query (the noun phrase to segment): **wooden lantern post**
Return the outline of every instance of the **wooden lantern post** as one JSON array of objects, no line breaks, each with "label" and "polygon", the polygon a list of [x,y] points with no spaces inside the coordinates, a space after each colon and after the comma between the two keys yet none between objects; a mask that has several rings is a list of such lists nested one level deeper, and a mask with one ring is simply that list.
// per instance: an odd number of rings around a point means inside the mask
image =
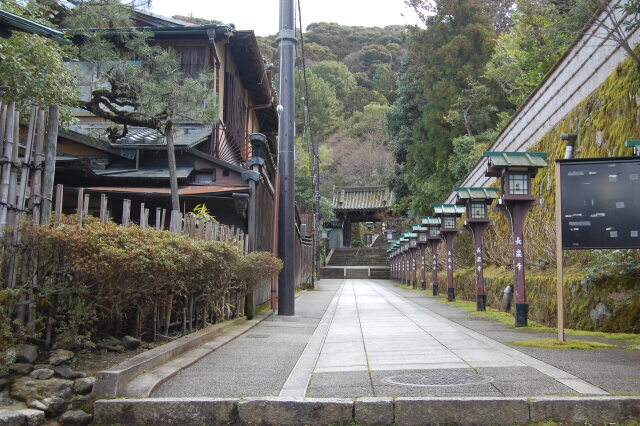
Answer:
[{"label": "wooden lantern post", "polygon": [[486,152],[482,155],[488,158],[487,170],[484,176],[500,178],[500,197],[494,209],[504,214],[510,222],[513,241],[513,261],[515,296],[516,307],[515,320],[516,327],[523,327],[528,325],[528,306],[526,296],[524,250],[524,225],[527,214],[534,207],[541,204],[541,200],[531,194],[531,180],[536,174],[538,169],[547,166],[545,159],[548,154],[536,152]]},{"label": "wooden lantern post", "polygon": [[408,234],[409,240],[409,283],[412,288],[415,289],[417,288],[417,266],[416,259],[418,250],[417,239],[419,234],[412,232]]},{"label": "wooden lantern post", "polygon": [[486,311],[486,293],[484,284],[483,269],[483,253],[482,249],[484,233],[493,223],[487,216],[487,208],[498,196],[498,192],[497,188],[453,188],[457,193],[457,204],[465,206],[467,213],[467,219],[464,224],[464,228],[470,231],[473,239],[474,256],[475,260],[476,288],[477,311]]},{"label": "wooden lantern post", "polygon": [[438,275],[438,246],[442,240],[440,236],[440,226],[441,222],[440,218],[434,217],[423,217],[421,219],[422,225],[428,229],[427,241],[431,249],[431,260],[432,282],[432,291],[434,296],[438,296],[439,292]]},{"label": "wooden lantern post", "polygon": [[456,226],[456,218],[461,216],[464,212],[464,207],[454,204],[432,204],[436,216],[441,218],[441,224],[440,233],[446,245],[447,255],[447,300],[450,302],[455,300],[455,289],[453,275],[453,241],[460,231]]},{"label": "wooden lantern post", "polygon": [[420,277],[420,289],[426,290],[426,247],[428,244],[428,228],[420,225],[413,225],[413,231],[418,235],[417,242],[419,248],[420,256],[420,268],[421,272]]}]

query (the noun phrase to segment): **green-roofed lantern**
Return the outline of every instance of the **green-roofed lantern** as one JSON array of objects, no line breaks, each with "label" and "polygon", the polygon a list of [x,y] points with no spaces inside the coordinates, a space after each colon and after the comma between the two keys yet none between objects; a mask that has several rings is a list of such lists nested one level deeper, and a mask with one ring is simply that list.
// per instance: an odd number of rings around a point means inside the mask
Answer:
[{"label": "green-roofed lantern", "polygon": [[485,152],[483,155],[488,158],[488,162],[486,176],[500,178],[500,185],[502,196],[507,198],[512,196],[519,197],[531,195],[531,179],[537,174],[537,170],[547,166],[545,159],[547,155],[546,153],[532,152]]},{"label": "green-roofed lantern", "polygon": [[510,222],[514,253],[513,260],[515,299],[516,303],[515,318],[516,327],[527,326],[528,320],[528,305],[526,297],[525,278],[524,235],[524,227],[525,219],[529,211],[534,207],[541,204],[540,200],[531,193],[531,180],[536,174],[539,168],[547,167],[546,158],[548,154],[537,152],[486,152],[482,155],[488,158],[486,177],[500,177],[501,189],[501,197],[494,208],[503,213]]}]

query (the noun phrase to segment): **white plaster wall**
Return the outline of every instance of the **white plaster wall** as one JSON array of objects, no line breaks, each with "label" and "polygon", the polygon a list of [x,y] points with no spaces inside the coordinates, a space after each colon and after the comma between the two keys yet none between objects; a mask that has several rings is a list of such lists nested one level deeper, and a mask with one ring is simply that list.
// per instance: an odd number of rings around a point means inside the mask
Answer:
[{"label": "white plaster wall", "polygon": [[[556,125],[581,102],[600,86],[628,55],[614,40],[608,39],[606,28],[596,22],[587,29],[584,34],[570,49],[517,112],[488,149],[490,151],[525,151],[536,143]],[[493,183],[496,179],[485,177],[486,159],[482,158],[460,184],[461,187],[472,187],[487,186]],[[640,30],[626,35],[631,46],[635,46],[640,40]],[[455,193],[451,192],[445,201],[451,204],[455,199]],[[618,21],[623,19],[622,10],[615,10]],[[609,3],[614,7],[622,2],[620,0],[613,0]]]}]

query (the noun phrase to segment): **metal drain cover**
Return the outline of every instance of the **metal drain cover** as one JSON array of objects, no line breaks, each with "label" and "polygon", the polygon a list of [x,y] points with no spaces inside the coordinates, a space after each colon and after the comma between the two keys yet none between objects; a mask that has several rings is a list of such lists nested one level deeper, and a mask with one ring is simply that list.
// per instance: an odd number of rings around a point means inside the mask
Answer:
[{"label": "metal drain cover", "polygon": [[494,381],[492,377],[475,374],[459,373],[434,373],[430,374],[418,374],[393,376],[384,378],[383,382],[389,384],[407,386],[434,387],[459,386],[470,385],[476,385],[485,384]]},{"label": "metal drain cover", "polygon": [[271,336],[264,334],[250,334],[246,336],[247,338],[262,339],[268,338]]}]

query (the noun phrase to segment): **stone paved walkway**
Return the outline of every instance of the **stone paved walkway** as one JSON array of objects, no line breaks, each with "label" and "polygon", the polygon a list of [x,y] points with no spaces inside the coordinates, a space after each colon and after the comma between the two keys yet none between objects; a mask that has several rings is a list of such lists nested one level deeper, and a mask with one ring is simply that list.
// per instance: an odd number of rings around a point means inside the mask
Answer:
[{"label": "stone paved walkway", "polygon": [[[620,373],[627,381],[620,379],[603,365],[593,368],[600,373],[593,376],[563,368],[574,355],[582,363],[585,355],[572,351],[546,350],[529,352],[502,344],[510,340],[542,337],[539,333],[512,329],[505,325],[483,320],[472,320],[469,315],[455,308],[441,304],[433,297],[396,288],[391,281],[360,280],[321,280],[315,289],[296,299],[296,317],[275,317],[274,321],[266,320],[244,335],[186,369],[160,387],[152,396],[306,396],[329,397],[382,396],[486,396],[601,395],[619,391],[620,382],[630,385],[631,393],[640,393],[640,351],[616,350],[581,351],[602,362],[601,352],[605,351],[613,362],[624,358],[628,363]],[[481,383],[455,386],[399,386],[394,376],[435,374],[445,381],[457,378],[485,376]]]}]

